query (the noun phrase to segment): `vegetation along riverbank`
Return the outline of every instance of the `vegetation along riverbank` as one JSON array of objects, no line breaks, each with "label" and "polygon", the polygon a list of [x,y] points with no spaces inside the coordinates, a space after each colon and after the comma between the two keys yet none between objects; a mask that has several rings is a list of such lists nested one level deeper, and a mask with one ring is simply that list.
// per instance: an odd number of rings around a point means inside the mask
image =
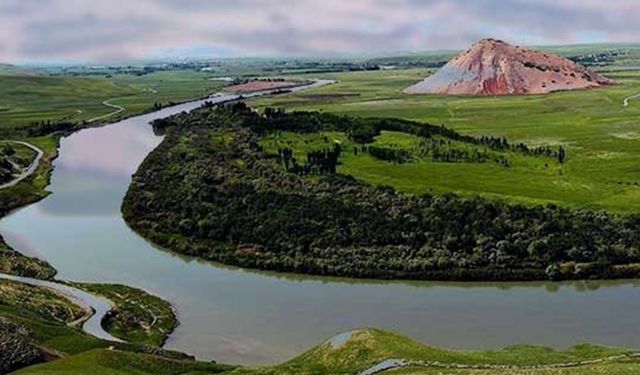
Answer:
[{"label": "vegetation along riverbank", "polygon": [[349,159],[388,167],[434,159],[444,163],[493,163],[505,169],[522,162],[556,166],[563,163],[563,147],[531,147],[502,138],[465,136],[445,127],[391,119],[367,119],[314,112],[286,112],[269,108],[260,115],[240,103],[223,107],[205,106],[199,110],[153,123],[167,134],[162,144],[147,157],[134,177],[122,208],[125,220],[138,232],[155,242],[177,252],[244,267],[314,274],[386,279],[397,278],[455,280],[544,280],[639,277],[640,259],[637,217],[569,209],[551,205],[522,205],[480,198],[464,199],[451,194],[438,196],[403,194],[388,186],[370,184],[365,179],[349,176]]}]

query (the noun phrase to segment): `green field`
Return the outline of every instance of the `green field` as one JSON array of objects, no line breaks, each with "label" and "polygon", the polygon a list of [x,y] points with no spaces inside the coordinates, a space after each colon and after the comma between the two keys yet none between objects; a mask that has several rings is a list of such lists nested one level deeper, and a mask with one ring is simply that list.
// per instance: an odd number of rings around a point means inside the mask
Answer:
[{"label": "green field", "polygon": [[[562,167],[555,158],[526,156],[516,152],[501,152],[490,150],[482,146],[475,146],[460,142],[452,142],[441,137],[433,137],[428,140],[423,140],[417,136],[399,132],[383,131],[370,146],[407,151],[412,157],[405,163],[394,163],[382,160],[359,150],[360,145],[352,143],[345,133],[334,132],[312,133],[277,133],[264,138],[261,142],[267,152],[277,154],[278,148],[288,147],[294,151],[294,155],[302,156],[311,151],[331,148],[337,141],[345,151],[341,156],[337,172],[352,175],[378,185],[390,185],[407,192],[423,193],[425,186],[422,181],[439,178],[441,184],[445,184],[444,178],[438,177],[447,173],[447,169],[462,167],[467,170],[475,170],[488,169],[497,174],[511,174],[516,173],[520,176],[525,176],[533,171],[544,178],[554,178]],[[483,161],[435,162],[433,156],[424,152],[433,143],[440,144],[439,148],[446,151],[453,150],[473,154],[483,155]],[[447,193],[448,189],[435,186],[427,191],[430,193]],[[504,160],[508,161],[508,168],[501,164]]]},{"label": "green field", "polygon": [[125,75],[117,75],[110,78],[100,77],[80,77],[17,75],[0,75],[0,126],[6,135],[13,128],[22,128],[31,126],[35,121],[68,122],[77,122],[88,121],[113,112],[117,109],[102,104],[107,100],[114,105],[124,106],[125,110],[112,117],[100,119],[110,122],[116,119],[146,111],[153,107],[154,103],[166,104],[196,98],[201,98],[218,90],[223,84],[219,81],[210,81],[208,75],[191,71],[154,72],[143,76]]},{"label": "green field", "polygon": [[345,165],[343,170],[373,184],[392,185],[408,193],[452,192],[465,196],[481,195],[528,203],[552,203],[574,207],[631,212],[640,211],[640,99],[630,99],[628,108],[623,106],[623,98],[640,93],[640,76],[635,72],[619,72],[609,75],[620,83],[616,86],[590,90],[554,93],[549,95],[494,97],[451,97],[427,95],[409,96],[402,94],[401,90],[429,73],[426,69],[328,74],[326,78],[338,79],[339,83],[310,91],[254,100],[251,105],[259,108],[273,106],[299,110],[316,110],[370,117],[394,117],[445,125],[466,134],[504,136],[511,142],[523,142],[530,146],[548,145],[555,146],[561,145],[567,149],[567,161],[562,167],[541,168],[539,164],[521,167],[504,168],[488,163],[480,164],[458,163],[424,163],[403,165],[377,164]]}]

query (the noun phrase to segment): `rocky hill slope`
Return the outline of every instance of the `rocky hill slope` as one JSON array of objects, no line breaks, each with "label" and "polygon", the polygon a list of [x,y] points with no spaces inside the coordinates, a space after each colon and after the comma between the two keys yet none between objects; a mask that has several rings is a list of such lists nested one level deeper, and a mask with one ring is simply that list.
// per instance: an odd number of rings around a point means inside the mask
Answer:
[{"label": "rocky hill slope", "polygon": [[536,51],[516,46],[494,39],[484,39],[450,61],[433,75],[418,83],[405,89],[404,92],[410,94],[486,95],[527,94],[542,94],[555,91],[591,88],[614,84],[615,82],[568,59],[551,54]]}]

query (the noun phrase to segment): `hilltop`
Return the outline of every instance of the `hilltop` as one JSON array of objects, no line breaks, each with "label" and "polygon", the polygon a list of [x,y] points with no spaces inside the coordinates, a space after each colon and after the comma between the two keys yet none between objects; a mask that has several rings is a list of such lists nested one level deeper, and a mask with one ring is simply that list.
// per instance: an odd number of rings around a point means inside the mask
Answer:
[{"label": "hilltop", "polygon": [[493,39],[484,39],[451,60],[434,74],[420,82],[405,89],[404,93],[413,94],[485,95],[526,94],[542,94],[555,91],[583,89],[615,84],[615,82],[569,59],[548,53],[536,51],[512,45],[502,41]]}]

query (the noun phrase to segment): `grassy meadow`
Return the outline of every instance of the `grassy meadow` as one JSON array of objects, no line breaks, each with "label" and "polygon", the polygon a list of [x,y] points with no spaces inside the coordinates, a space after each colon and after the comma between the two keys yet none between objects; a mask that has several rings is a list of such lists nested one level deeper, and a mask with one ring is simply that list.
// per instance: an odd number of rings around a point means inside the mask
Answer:
[{"label": "grassy meadow", "polygon": [[339,83],[308,91],[254,100],[251,105],[258,108],[269,106],[283,107],[293,110],[316,110],[368,117],[394,117],[445,125],[465,134],[504,136],[512,143],[523,142],[530,146],[550,145],[555,147],[561,145],[567,149],[567,160],[563,165],[545,168],[538,162],[506,168],[490,163],[446,163],[432,162],[410,163],[399,166],[389,163],[350,165],[346,162],[342,170],[373,184],[390,185],[408,193],[453,192],[463,196],[483,195],[525,203],[550,203],[575,207],[623,212],[640,211],[640,99],[631,99],[627,107],[622,106],[624,98],[640,93],[640,75],[632,71],[609,73],[619,84],[615,86],[589,90],[556,93],[547,95],[483,97],[421,95],[409,96],[401,93],[402,89],[428,75],[427,69],[380,71],[327,74],[322,77],[337,79]]},{"label": "grassy meadow", "polygon": [[153,73],[141,76],[129,75],[117,75],[110,78],[25,75],[0,75],[0,126],[5,130],[17,127],[27,127],[37,121],[66,122],[78,122],[87,121],[113,112],[117,109],[102,104],[107,100],[114,105],[122,106],[126,109],[113,117],[102,119],[109,122],[115,119],[143,112],[150,109],[156,103],[164,104],[202,97],[214,92],[222,86],[222,82],[209,80],[207,74],[190,71],[169,71]]}]

